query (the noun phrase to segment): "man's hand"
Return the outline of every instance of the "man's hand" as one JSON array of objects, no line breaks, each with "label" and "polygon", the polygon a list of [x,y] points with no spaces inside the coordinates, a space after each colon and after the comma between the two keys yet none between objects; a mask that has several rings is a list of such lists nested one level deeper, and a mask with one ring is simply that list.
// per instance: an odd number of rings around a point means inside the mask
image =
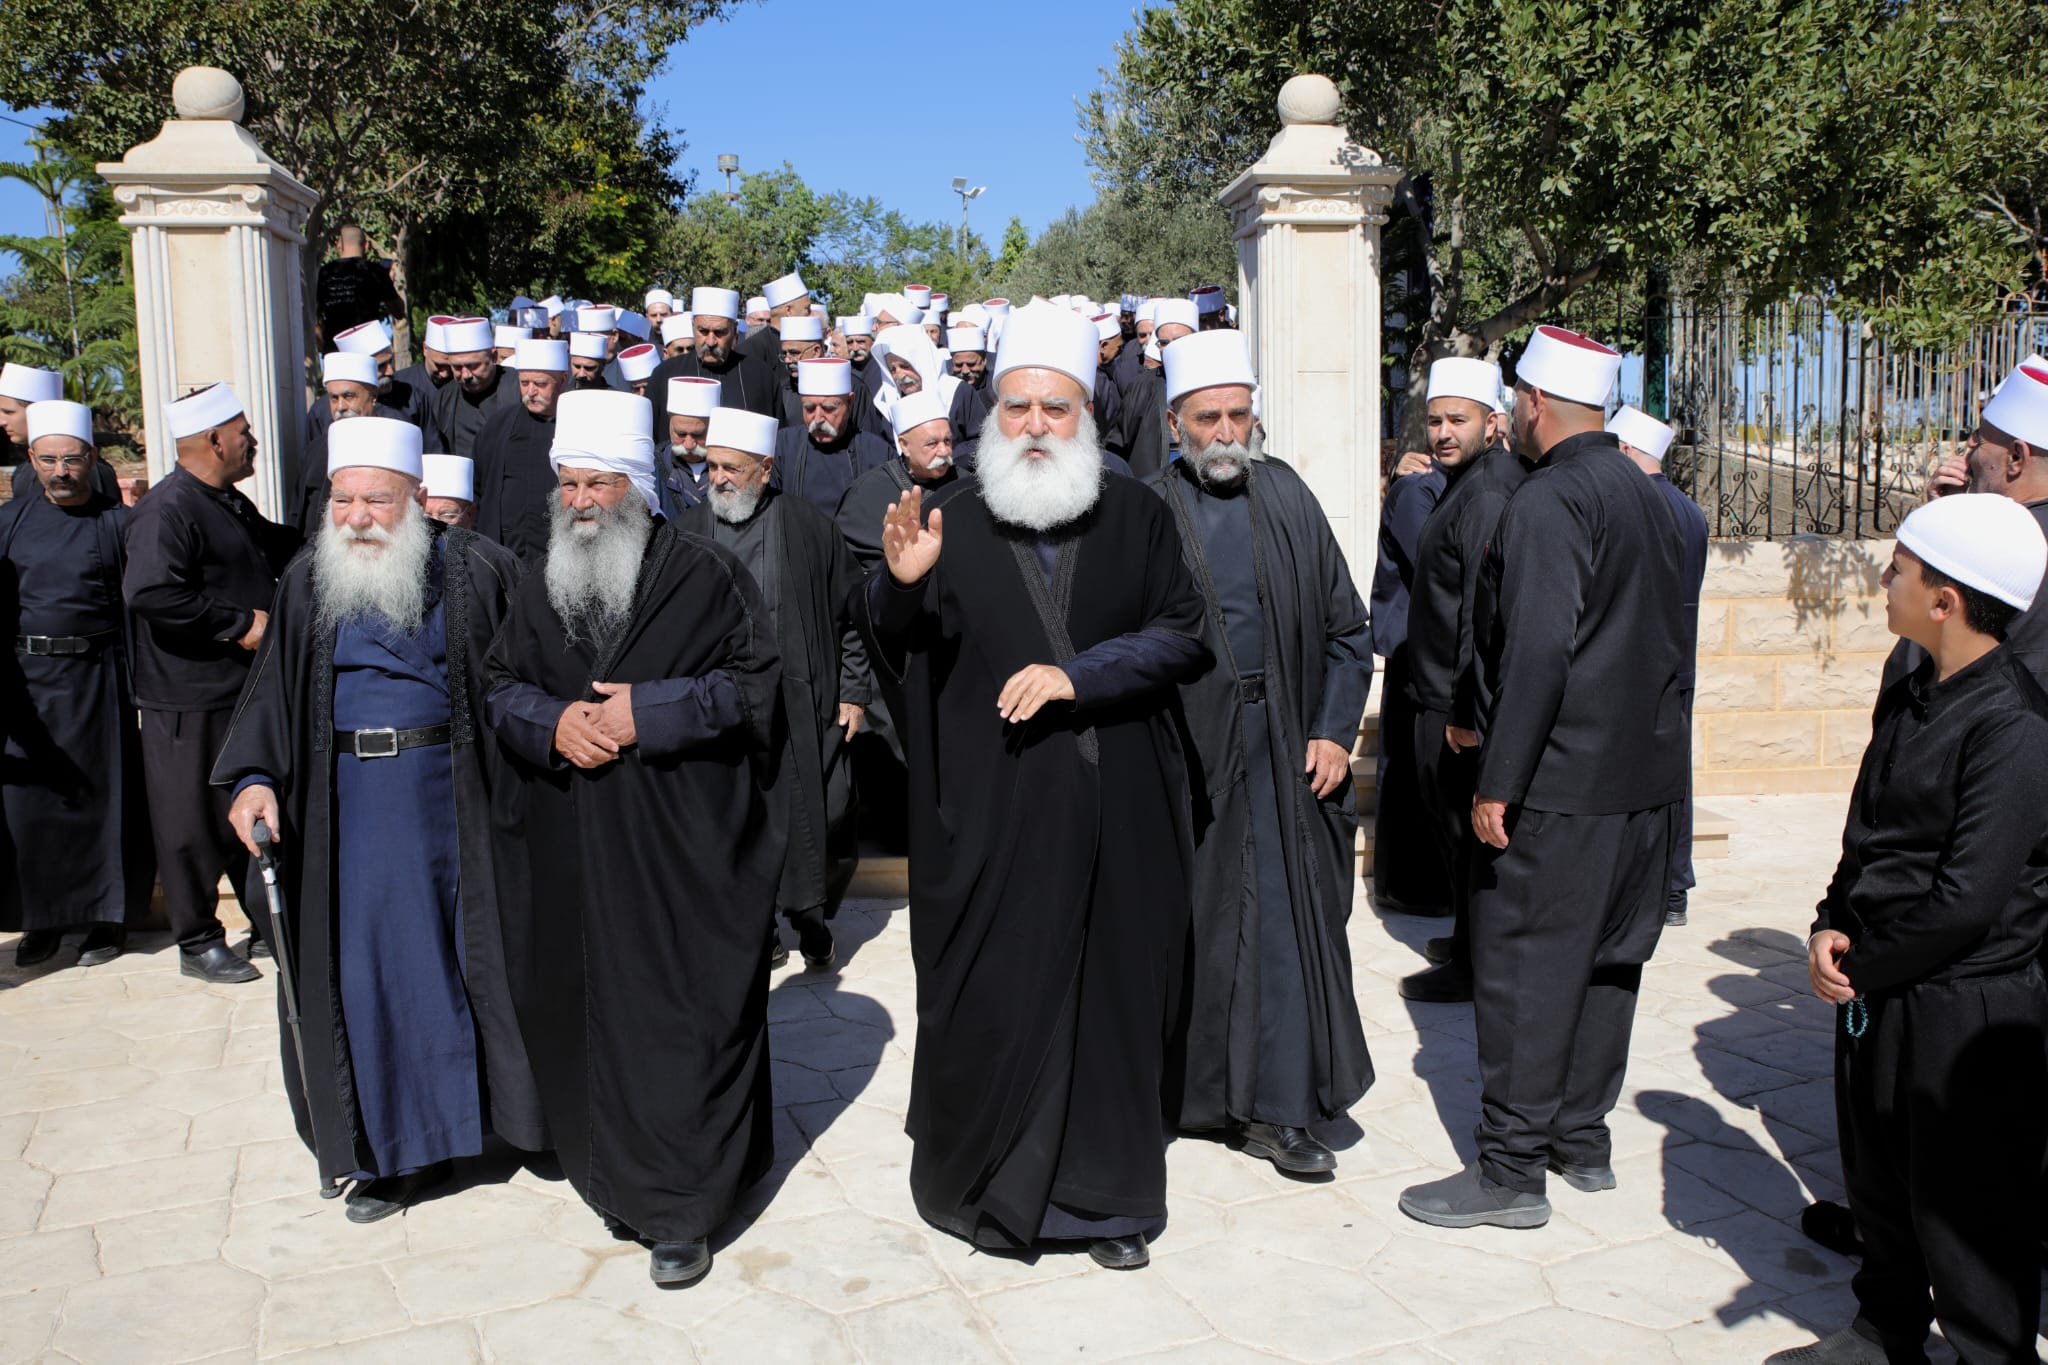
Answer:
[{"label": "man's hand", "polygon": [[616,746],[622,749],[637,743],[637,728],[632,709],[631,685],[602,682],[592,682],[592,689],[607,699],[598,706],[596,722],[600,731],[615,742]]},{"label": "man's hand", "polygon": [[1430,468],[1433,462],[1429,455],[1419,452],[1410,451],[1403,453],[1393,470],[1392,478],[1399,478],[1411,474],[1425,471]]},{"label": "man's hand", "polygon": [[554,747],[571,765],[591,770],[617,758],[619,743],[606,734],[600,724],[601,708],[599,704],[588,702],[572,702],[564,711],[557,724],[554,735]]},{"label": "man's hand", "polygon": [[837,724],[845,730],[845,740],[850,741],[862,727],[864,720],[864,708],[859,705],[841,702],[837,708]]},{"label": "man's hand", "polygon": [[1857,997],[1850,980],[1839,970],[1839,960],[1851,948],[1852,942],[1846,935],[1834,930],[1822,930],[1814,935],[1809,944],[1808,961],[1810,979],[1816,993],[1821,999],[1832,1004],[1843,1004]]},{"label": "man's hand", "polygon": [[1004,686],[998,700],[999,713],[1005,721],[1021,724],[1029,721],[1049,702],[1063,700],[1070,701],[1076,698],[1072,682],[1064,671],[1056,666],[1040,664],[1029,666],[1013,675]]},{"label": "man's hand", "polygon": [[244,649],[252,652],[258,648],[267,627],[268,613],[262,609],[254,609],[252,623],[242,636],[235,640],[235,644]]},{"label": "man's hand", "polygon": [[1472,808],[1471,819],[1474,832],[1481,842],[1497,849],[1506,849],[1509,844],[1509,837],[1505,828],[1506,802],[1494,800],[1475,795]]},{"label": "man's hand", "polygon": [[234,800],[229,811],[230,825],[252,855],[260,854],[253,836],[253,826],[259,819],[268,824],[274,842],[282,844],[279,810],[274,789],[267,785],[257,784],[244,789]]},{"label": "man's hand", "polygon": [[1962,455],[1952,455],[1943,459],[1936,467],[1929,480],[1928,487],[1929,500],[1966,490],[1969,480],[1969,469],[1967,457]]},{"label": "man's hand", "polygon": [[1480,747],[1480,737],[1476,731],[1447,725],[1445,730],[1446,742],[1455,754]]},{"label": "man's hand", "polygon": [[889,571],[894,581],[906,585],[917,583],[925,577],[937,563],[942,546],[942,513],[934,509],[927,526],[921,522],[922,489],[914,487],[892,504],[884,519],[883,547]]},{"label": "man's hand", "polygon": [[1313,792],[1319,800],[1338,790],[1342,782],[1350,777],[1350,754],[1340,745],[1324,739],[1313,739],[1308,743],[1305,770],[1310,779]]}]

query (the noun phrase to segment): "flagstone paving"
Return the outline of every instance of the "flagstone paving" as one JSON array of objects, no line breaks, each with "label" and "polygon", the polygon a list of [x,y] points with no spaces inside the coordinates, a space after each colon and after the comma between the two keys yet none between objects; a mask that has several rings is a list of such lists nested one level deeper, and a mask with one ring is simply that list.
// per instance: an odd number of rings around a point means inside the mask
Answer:
[{"label": "flagstone paving", "polygon": [[1181,1138],[1170,1147],[1171,1220],[1148,1271],[1117,1275],[1072,1254],[1015,1259],[980,1254],[919,1222],[905,1188],[910,1148],[901,1131],[916,1029],[906,913],[885,901],[851,902],[839,921],[844,969],[824,979],[785,969],[770,994],[779,1164],[720,1238],[709,1278],[681,1292],[654,1288],[642,1249],[614,1241],[553,1172],[490,1154],[408,1215],[360,1228],[319,1197],[280,1090],[276,1017],[270,986],[207,987],[182,979],[161,933],[108,967],[17,970],[0,940],[0,1361],[148,1362],[215,1361],[820,1361],[1751,1361],[1847,1321],[1849,1263],[1804,1240],[1795,1219],[1809,1198],[1839,1195],[1829,1088],[1831,1012],[1806,993],[1801,940],[1838,845],[1839,797],[1715,799],[1735,824],[1727,859],[1703,863],[1690,926],[1669,931],[1646,975],[1627,1086],[1614,1119],[1619,1190],[1588,1195],[1554,1184],[1555,1217],[1543,1230],[1440,1232],[1405,1219],[1394,1206],[1402,1187],[1448,1170],[1469,1153],[1478,1095],[1470,1007],[1409,1005],[1394,990],[1442,922],[1375,914],[1362,896],[1350,935],[1378,1082],[1350,1118],[1327,1127],[1342,1168],[1324,1184],[1296,1182],[1209,1141]]}]

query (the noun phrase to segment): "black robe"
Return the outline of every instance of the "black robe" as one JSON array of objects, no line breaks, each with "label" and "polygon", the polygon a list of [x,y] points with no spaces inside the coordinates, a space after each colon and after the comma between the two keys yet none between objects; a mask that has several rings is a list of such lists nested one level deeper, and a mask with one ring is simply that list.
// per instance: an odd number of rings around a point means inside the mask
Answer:
[{"label": "black robe", "polygon": [[[424,451],[435,452],[442,450],[444,438],[434,423],[429,402],[438,390],[427,380],[415,376],[414,371],[422,367],[410,367],[379,392],[376,401],[378,409],[389,409],[392,416],[421,427]],[[314,437],[324,434],[333,422],[331,404],[324,393],[315,398],[307,412],[306,437],[309,446]]]},{"label": "black robe", "polygon": [[1122,393],[1124,407],[1120,420],[1125,458],[1136,478],[1145,479],[1165,468],[1171,459],[1171,435],[1167,425],[1164,379],[1161,371],[1141,369],[1136,378]]},{"label": "black robe", "polygon": [[957,462],[937,481],[918,483],[913,480],[907,463],[899,456],[857,478],[842,499],[835,518],[841,534],[857,562],[863,579],[883,565],[882,530],[889,508],[915,485],[923,490],[921,517],[927,524],[932,511],[974,484],[974,476]]},{"label": "black robe", "polygon": [[890,462],[897,452],[894,443],[880,436],[857,429],[838,450],[822,451],[811,442],[808,432],[800,425],[783,428],[776,441],[776,460],[772,475],[775,486],[808,502],[828,518],[833,517],[849,488],[863,475]]},{"label": "black robe", "polygon": [[536,418],[521,405],[493,414],[479,434],[474,451],[475,530],[511,550],[529,571],[544,557],[549,537],[557,480],[549,455],[556,427],[555,417]]},{"label": "black robe", "polygon": [[[776,905],[784,910],[835,910],[857,863],[851,773],[844,730],[837,723],[838,704],[871,705],[873,686],[864,644],[850,624],[850,602],[859,570],[829,518],[801,499],[769,488],[751,522],[763,536],[767,572],[777,580],[759,584],[775,620],[782,664],[780,684],[787,739],[768,799],[787,832],[787,847]],[[728,546],[733,529],[718,523],[708,502],[681,511],[677,528]]]},{"label": "black robe", "polygon": [[465,392],[459,379],[453,379],[429,397],[429,410],[432,420],[444,443],[442,452],[474,458],[474,446],[485,422],[494,414],[507,408],[519,408],[521,404],[517,372],[500,364],[492,388],[480,398],[473,399]]},{"label": "black robe", "polygon": [[680,377],[719,379],[722,387],[721,405],[745,409],[783,421],[782,391],[788,386],[787,374],[778,360],[771,364],[741,348],[724,368],[713,369],[704,365],[693,348],[660,363],[647,381],[646,394],[653,406],[653,433],[664,440],[668,434],[668,414],[666,406],[669,379]]},{"label": "black robe", "polygon": [[[79,509],[58,508],[38,489],[0,507],[0,633],[9,643],[0,665],[0,930],[38,930],[139,920],[147,911],[155,870],[121,591],[128,509],[97,493]],[[30,656],[14,646],[18,635],[98,638],[88,654]]]},{"label": "black robe", "polygon": [[[914,1144],[910,1187],[921,1214],[935,1225],[986,1246],[1025,1247],[1072,1214],[1111,1219],[1157,1218],[1165,1208],[1165,1164],[1160,1122],[1167,1032],[1175,1025],[1188,921],[1189,811],[1172,689],[1209,662],[1200,640],[1202,607],[1165,506],[1129,479],[1104,478],[1095,508],[1048,539],[1010,531],[992,518],[976,487],[946,504],[941,562],[923,582],[904,588],[880,569],[856,604],[892,711],[902,726],[909,758],[912,946],[918,981],[918,1039],[906,1129]],[[1007,679],[1026,666],[1051,662],[1070,672],[1079,701],[1052,705],[1023,727],[1003,722],[994,703]],[[1041,553],[1055,564],[1048,584]]]},{"label": "black robe", "polygon": [[[1242,494],[1251,507],[1249,556],[1264,617],[1264,720],[1271,742],[1249,746],[1238,672],[1250,673],[1222,628],[1215,569],[1197,523],[1196,501],[1209,497],[1180,461],[1150,481],[1174,512],[1185,557],[1209,603],[1203,638],[1219,663],[1180,691],[1188,732],[1196,853],[1193,893],[1194,956],[1180,1125],[1194,1130],[1254,1119],[1297,1124],[1338,1117],[1363,1095],[1374,1076],[1355,999],[1346,928],[1351,911],[1356,823],[1354,786],[1348,779],[1319,801],[1303,776],[1309,740],[1325,739],[1351,751],[1373,678],[1367,612],[1316,498],[1296,472],[1275,460],[1253,462]],[[1315,1113],[1302,1116],[1262,1113],[1261,970],[1258,926],[1248,920],[1286,915],[1302,982],[1274,988],[1303,994],[1306,1034],[1287,1037],[1280,1046],[1300,1049]],[[1277,840],[1254,828],[1254,781],[1268,781],[1277,798]],[[1277,880],[1253,867],[1260,855],[1281,863]],[[1270,879],[1286,899],[1275,905],[1260,894]],[[1262,758],[1270,772],[1252,773],[1249,764]],[[1283,1104],[1308,1103],[1290,1094]]]},{"label": "black robe", "polygon": [[[284,1075],[298,1133],[317,1157],[322,1184],[375,1167],[361,1119],[344,1018],[338,952],[334,722],[334,631],[319,631],[314,606],[314,557],[310,551],[297,556],[280,580],[270,619],[212,777],[216,786],[231,786],[256,773],[273,778],[280,806],[282,878],[294,954],[306,1072],[299,1072],[279,991]],[[464,983],[483,1058],[487,1116],[494,1131],[516,1147],[537,1151],[550,1146],[538,1095],[512,1006],[513,969],[503,907],[507,889],[491,841],[492,793],[508,781],[500,751],[482,723],[483,658],[508,608],[519,570],[507,552],[470,532],[436,525],[431,528],[442,548],[454,786],[452,822],[458,848]]]},{"label": "black robe", "polygon": [[[768,934],[784,851],[772,839],[763,792],[779,742],[779,655],[756,588],[728,551],[666,523],[656,529],[642,566],[634,609],[622,635],[602,648],[569,634],[548,601],[543,567],[527,576],[488,658],[488,712],[516,774],[494,792],[494,829],[519,1018],[562,1165],[579,1196],[653,1242],[706,1237],[726,1219],[743,1189],[768,1170],[773,1151],[766,1017]],[[553,726],[568,700],[597,700],[592,680],[633,683],[639,743],[597,770],[574,769],[553,752]]]}]

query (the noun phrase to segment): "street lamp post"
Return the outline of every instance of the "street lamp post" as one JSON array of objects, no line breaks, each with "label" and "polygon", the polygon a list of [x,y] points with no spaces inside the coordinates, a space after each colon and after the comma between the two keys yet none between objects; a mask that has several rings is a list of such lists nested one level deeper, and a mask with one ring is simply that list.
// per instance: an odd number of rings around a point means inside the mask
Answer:
[{"label": "street lamp post", "polygon": [[736,203],[738,197],[733,188],[733,176],[740,171],[739,158],[734,154],[721,154],[716,158],[717,169],[724,174],[726,182],[726,197],[729,203]]},{"label": "street lamp post", "polygon": [[985,193],[987,186],[969,187],[965,177],[956,176],[951,180],[952,190],[962,198],[962,219],[959,237],[958,254],[964,259],[967,254],[968,216],[968,206],[971,200]]}]

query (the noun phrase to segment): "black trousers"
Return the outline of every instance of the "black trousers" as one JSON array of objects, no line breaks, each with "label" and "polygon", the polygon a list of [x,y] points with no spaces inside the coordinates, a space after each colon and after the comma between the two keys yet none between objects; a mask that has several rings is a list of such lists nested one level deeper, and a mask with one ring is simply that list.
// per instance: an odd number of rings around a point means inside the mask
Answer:
[{"label": "black trousers", "polygon": [[1471,808],[1476,789],[1479,755],[1477,751],[1453,752],[1444,735],[1451,718],[1446,713],[1424,709],[1414,717],[1412,745],[1421,799],[1447,873],[1453,919],[1453,965],[1469,971],[1471,864],[1479,849],[1471,823]]},{"label": "black trousers", "polygon": [[1605,1121],[1621,1091],[1642,968],[1661,934],[1669,850],[1682,802],[1663,806],[1624,814],[1572,815],[1511,807],[1506,850],[1482,846],[1472,865],[1470,931],[1482,1111],[1476,1134],[1480,1168],[1487,1178],[1517,1191],[1543,1193],[1548,1159],[1582,1167],[1611,1162],[1611,1137]]},{"label": "black trousers", "polygon": [[1423,807],[1413,745],[1414,708],[1405,691],[1409,673],[1406,646],[1387,659],[1383,673],[1375,802],[1372,883],[1375,900],[1388,908],[1434,914],[1446,913],[1451,904],[1449,874]]},{"label": "black trousers", "polygon": [[1866,1251],[1852,1284],[1862,1315],[1882,1332],[1894,1358],[1914,1359],[1935,1319],[1962,1362],[2035,1362],[2041,1276],[2036,1188],[2048,1143],[2048,988],[2037,965],[2016,972],[1941,984],[1929,983],[1866,998],[1867,1023],[1858,1039],[1837,1026],[1835,1084],[1841,1163],[1848,1200]]},{"label": "black trousers", "polygon": [[[1669,860],[1667,908],[1676,911],[1687,910],[1689,890],[1697,884],[1693,862],[1693,802],[1689,760],[1688,765],[1688,788],[1679,828],[1674,837]],[[1680,697],[1684,728],[1690,746],[1695,688],[1681,688]]]},{"label": "black trousers", "polygon": [[232,709],[187,712],[141,710],[140,717],[144,774],[160,880],[172,931],[182,950],[198,953],[225,936],[217,915],[218,883],[224,872],[232,875],[239,898],[259,935],[267,912],[254,862],[228,823],[231,792],[208,781],[232,720]]}]

